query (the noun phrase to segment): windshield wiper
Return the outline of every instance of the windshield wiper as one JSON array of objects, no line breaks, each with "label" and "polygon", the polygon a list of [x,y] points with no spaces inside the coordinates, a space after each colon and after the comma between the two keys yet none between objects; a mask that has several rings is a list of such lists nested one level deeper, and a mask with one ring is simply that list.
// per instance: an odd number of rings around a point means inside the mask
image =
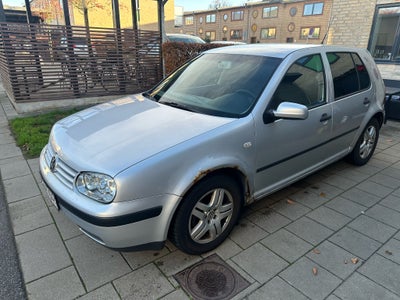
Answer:
[{"label": "windshield wiper", "polygon": [[172,107],[174,107],[180,109],[186,110],[192,112],[196,112],[196,110],[194,110],[194,109],[180,103],[179,103],[172,101],[160,101],[158,102]]},{"label": "windshield wiper", "polygon": [[149,92],[146,92],[142,93],[142,95],[143,96],[150,99],[150,100],[157,101],[156,97],[152,96]]}]

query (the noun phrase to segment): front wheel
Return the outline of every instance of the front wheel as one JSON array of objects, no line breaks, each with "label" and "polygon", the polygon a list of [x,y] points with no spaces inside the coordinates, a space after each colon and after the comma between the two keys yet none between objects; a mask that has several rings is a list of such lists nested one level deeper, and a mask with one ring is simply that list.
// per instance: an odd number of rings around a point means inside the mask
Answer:
[{"label": "front wheel", "polygon": [[173,243],[181,250],[189,254],[201,254],[209,251],[215,248],[222,243],[231,231],[237,221],[242,201],[242,194],[238,183],[234,180],[228,177],[218,175],[206,178],[194,187],[183,199],[182,205],[178,208],[170,232],[170,237]]},{"label": "front wheel", "polygon": [[356,165],[361,166],[365,164],[369,161],[373,154],[377,144],[379,136],[379,132],[380,126],[378,120],[374,118],[370,120],[370,121],[359,138],[354,148],[347,158],[352,163]]}]

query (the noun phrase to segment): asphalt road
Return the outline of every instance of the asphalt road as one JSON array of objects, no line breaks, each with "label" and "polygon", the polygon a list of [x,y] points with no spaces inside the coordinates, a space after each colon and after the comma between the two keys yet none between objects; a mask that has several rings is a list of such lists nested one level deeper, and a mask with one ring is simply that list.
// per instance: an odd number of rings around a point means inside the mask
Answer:
[{"label": "asphalt road", "polygon": [[21,272],[14,238],[9,218],[3,185],[0,176],[0,299],[7,299],[14,300],[27,299],[26,293]]}]

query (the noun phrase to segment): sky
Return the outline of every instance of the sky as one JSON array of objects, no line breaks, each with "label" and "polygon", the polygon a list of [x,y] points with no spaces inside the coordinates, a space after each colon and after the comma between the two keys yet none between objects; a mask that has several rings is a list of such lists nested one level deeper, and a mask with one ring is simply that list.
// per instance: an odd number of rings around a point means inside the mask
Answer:
[{"label": "sky", "polygon": [[4,5],[17,6],[23,6],[25,5],[25,1],[23,0],[3,0],[2,2],[4,7]]},{"label": "sky", "polygon": [[[184,11],[189,11],[204,10],[208,9],[209,4],[213,2],[212,0],[174,0],[175,6],[182,6],[184,7]],[[236,6],[241,5],[247,1],[244,0],[227,0],[230,4],[232,6]]]}]

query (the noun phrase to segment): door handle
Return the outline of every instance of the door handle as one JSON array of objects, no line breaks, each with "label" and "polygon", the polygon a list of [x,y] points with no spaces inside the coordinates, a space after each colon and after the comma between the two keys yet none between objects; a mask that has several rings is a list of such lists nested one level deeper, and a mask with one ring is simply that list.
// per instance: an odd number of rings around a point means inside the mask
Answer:
[{"label": "door handle", "polygon": [[370,102],[369,98],[364,98],[363,104],[365,105],[369,105],[370,103]]},{"label": "door handle", "polygon": [[326,113],[325,113],[321,116],[320,121],[320,122],[324,122],[329,120],[333,117],[332,116]]}]

